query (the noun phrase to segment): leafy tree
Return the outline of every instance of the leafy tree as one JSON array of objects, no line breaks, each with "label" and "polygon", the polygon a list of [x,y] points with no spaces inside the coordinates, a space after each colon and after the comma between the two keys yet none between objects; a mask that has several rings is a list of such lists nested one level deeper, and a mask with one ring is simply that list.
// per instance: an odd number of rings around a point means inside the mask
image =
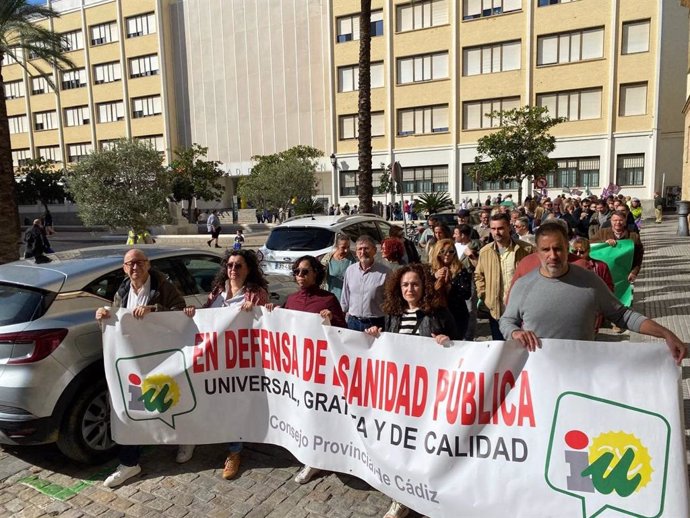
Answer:
[{"label": "leafy tree", "polygon": [[221,162],[205,160],[209,148],[194,144],[194,146],[175,150],[176,157],[169,167],[172,173],[172,198],[177,202],[186,201],[188,210],[188,222],[196,223],[191,207],[194,199],[211,200],[219,200],[222,194],[222,190],[217,183],[224,174],[218,167]]},{"label": "leafy tree", "polygon": [[25,63],[18,55],[18,48],[24,53],[33,52],[39,57],[58,68],[74,66],[72,62],[63,55],[65,49],[63,37],[56,33],[35,23],[37,17],[51,18],[59,16],[53,9],[38,5],[34,5],[27,0],[1,0],[0,5],[0,207],[0,264],[19,259],[20,227],[16,194],[6,102],[1,69],[11,55],[31,76],[40,70],[30,62]]},{"label": "leafy tree", "polygon": [[61,203],[66,197],[69,197],[64,185],[64,171],[60,170],[55,170],[54,163],[43,158],[29,160],[26,164],[19,168],[17,186],[16,184],[18,202],[24,204],[32,204],[38,201],[47,209],[48,204],[56,201]]},{"label": "leafy tree", "polygon": [[546,108],[525,106],[506,111],[489,113],[492,118],[498,118],[502,121],[500,129],[479,139],[474,167],[478,179],[494,181],[518,181],[518,203],[522,203],[522,182],[526,179],[532,181],[536,177],[556,171],[556,163],[547,156],[555,149],[555,138],[548,132],[552,127],[566,120],[565,118],[551,118]]},{"label": "leafy tree", "polygon": [[88,225],[106,225],[110,228],[124,227],[140,233],[152,225],[162,224],[171,220],[167,198],[171,189],[170,173],[163,167],[161,155],[149,144],[134,140],[121,139],[111,149],[95,152],[79,162],[67,174],[67,188],[79,205],[80,218]]},{"label": "leafy tree", "polygon": [[359,166],[358,181],[358,193],[360,212],[367,213],[373,213],[372,151],[371,142],[371,77],[370,72],[371,24],[371,0],[361,0],[360,27],[358,86],[358,159]]},{"label": "leafy tree", "polygon": [[415,209],[428,215],[446,210],[454,209],[454,204],[450,196],[447,192],[433,192],[431,193],[425,193],[420,195],[415,203]]},{"label": "leafy tree", "polygon": [[295,215],[310,214],[320,214],[324,212],[324,207],[322,203],[312,198],[299,198],[295,207]]},{"label": "leafy tree", "polygon": [[315,195],[317,182],[315,173],[318,158],[323,156],[323,152],[313,147],[299,145],[278,153],[270,155],[258,155],[251,158],[255,163],[249,176],[241,178],[238,189],[238,194],[244,199],[258,208],[282,208],[287,211],[292,199],[297,198],[304,199]]}]

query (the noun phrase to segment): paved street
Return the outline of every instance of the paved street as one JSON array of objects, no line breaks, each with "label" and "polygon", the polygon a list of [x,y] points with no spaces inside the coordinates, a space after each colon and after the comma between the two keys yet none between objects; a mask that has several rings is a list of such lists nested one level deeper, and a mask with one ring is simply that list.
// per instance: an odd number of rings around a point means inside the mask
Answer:
[{"label": "paved street", "polygon": [[[348,475],[329,474],[301,487],[291,480],[301,467],[286,450],[266,445],[246,445],[240,476],[234,481],[222,481],[220,474],[225,454],[221,445],[200,446],[189,464],[177,465],[174,460],[175,447],[148,447],[142,460],[143,474],[116,491],[103,488],[101,482],[115,465],[115,461],[95,467],[84,467],[67,462],[53,446],[0,450],[0,516],[34,517],[57,516],[76,518],[83,516],[116,517],[120,516],[149,517],[293,517],[356,517],[383,516],[391,500]],[[690,238],[675,237],[676,220],[669,216],[663,225],[648,224],[641,234],[647,251],[639,280],[635,283],[635,308],[656,319],[673,330],[686,342],[690,342]],[[607,340],[650,340],[638,335],[604,333]],[[683,370],[683,393],[689,399],[690,361]],[[689,423],[688,406],[686,400],[685,415]],[[53,240],[61,243],[62,235]]]}]

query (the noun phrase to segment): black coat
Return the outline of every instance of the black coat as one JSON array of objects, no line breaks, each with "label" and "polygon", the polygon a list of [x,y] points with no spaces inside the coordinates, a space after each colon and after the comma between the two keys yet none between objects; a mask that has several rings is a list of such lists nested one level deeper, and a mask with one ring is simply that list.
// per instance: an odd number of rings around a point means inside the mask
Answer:
[{"label": "black coat", "polygon": [[[458,334],[454,318],[446,308],[439,308],[428,314],[420,310],[417,311],[418,325],[416,335],[427,337],[431,337],[433,333],[435,335],[443,334],[448,336],[452,339],[461,339]],[[394,333],[399,333],[402,319],[402,315],[385,315],[384,331]]]}]

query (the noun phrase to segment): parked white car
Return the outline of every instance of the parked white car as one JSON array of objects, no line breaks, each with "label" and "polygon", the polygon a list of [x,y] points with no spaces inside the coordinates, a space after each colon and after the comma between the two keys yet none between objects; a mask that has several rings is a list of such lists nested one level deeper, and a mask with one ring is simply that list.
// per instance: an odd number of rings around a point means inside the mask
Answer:
[{"label": "parked white car", "polygon": [[350,237],[353,243],[362,235],[368,235],[378,243],[387,238],[390,232],[391,224],[382,218],[375,215],[361,214],[336,216],[310,215],[297,216],[289,219],[272,230],[264,246],[259,249],[259,257],[264,273],[272,275],[291,275],[293,262],[302,255],[311,255],[320,258],[333,249],[337,234],[344,234]]}]

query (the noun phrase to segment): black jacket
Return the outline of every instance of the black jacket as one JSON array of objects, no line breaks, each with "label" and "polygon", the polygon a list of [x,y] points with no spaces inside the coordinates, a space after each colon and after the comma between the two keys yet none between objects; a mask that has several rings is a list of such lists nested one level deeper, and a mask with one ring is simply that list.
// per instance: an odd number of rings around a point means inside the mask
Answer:
[{"label": "black jacket", "polygon": [[[417,311],[418,323],[416,335],[427,337],[431,337],[433,333],[435,335],[443,334],[448,336],[452,339],[459,339],[458,334],[454,318],[446,308],[439,308],[433,312],[428,314],[420,310]],[[399,333],[402,319],[400,315],[385,315],[384,331],[394,333]]]}]

